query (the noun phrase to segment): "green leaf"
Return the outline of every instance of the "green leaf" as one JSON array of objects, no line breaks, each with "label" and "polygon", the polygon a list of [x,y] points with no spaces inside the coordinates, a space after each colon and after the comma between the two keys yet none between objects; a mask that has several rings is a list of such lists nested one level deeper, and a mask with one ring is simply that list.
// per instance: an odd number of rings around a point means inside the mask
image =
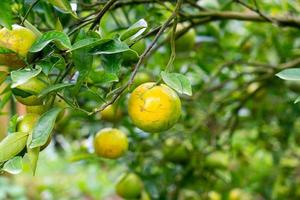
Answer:
[{"label": "green leaf", "polygon": [[9,29],[11,29],[11,26],[13,22],[13,18],[11,6],[12,3],[11,0],[1,0],[0,3],[1,12],[0,13],[0,25],[1,25]]},{"label": "green leaf", "polygon": [[102,70],[100,71],[93,71],[90,75],[89,77],[93,83],[99,84],[108,83],[117,82],[119,81],[118,76],[114,73],[110,73],[106,71]]},{"label": "green leaf", "polygon": [[73,12],[70,4],[67,0],[48,0],[48,2],[52,4],[54,6],[59,10],[64,13],[68,13],[72,15],[73,17],[77,18],[77,16],[75,12]]},{"label": "green leaf", "polygon": [[32,172],[34,176],[36,171],[37,165],[37,164],[39,156],[40,151],[40,147],[35,147],[37,148],[27,148],[27,153],[30,163],[30,164],[32,171]]},{"label": "green leaf", "polygon": [[58,115],[62,110],[61,108],[52,108],[41,116],[38,121],[35,125],[32,132],[32,140],[29,146],[31,148],[39,147],[45,144],[50,136],[51,133],[54,127],[56,119]]},{"label": "green leaf", "polygon": [[101,56],[103,64],[104,70],[110,73],[118,73],[120,69],[122,61],[122,55],[120,54],[105,54]]},{"label": "green leaf", "polygon": [[66,66],[66,63],[64,59],[61,55],[57,54],[54,54],[50,57],[48,57],[42,60],[38,63],[37,62],[37,66],[41,67],[43,72],[47,75],[49,75],[49,74],[54,68],[58,68],[60,70],[64,70]]},{"label": "green leaf", "polygon": [[0,71],[0,85],[6,80],[8,73],[4,71]]},{"label": "green leaf", "polygon": [[32,134],[30,134],[27,141],[27,155],[29,159],[31,168],[32,170],[33,175],[35,175],[38,160],[40,151],[40,147],[30,148],[29,147],[30,144],[32,140]]},{"label": "green leaf", "polygon": [[23,165],[22,158],[21,156],[17,156],[9,160],[4,164],[3,169],[5,171],[11,174],[19,174],[23,169]]},{"label": "green leaf", "polygon": [[299,103],[300,101],[300,96],[296,98],[294,102],[294,104]]},{"label": "green leaf", "polygon": [[4,138],[0,143],[0,162],[3,162],[8,160],[12,158],[22,151],[26,145],[26,142],[28,137],[28,133],[20,132],[16,132],[14,133],[9,135]]},{"label": "green leaf", "polygon": [[18,116],[17,114],[12,117],[11,118],[9,122],[8,131],[8,135],[13,133],[17,131],[16,130],[18,120]]},{"label": "green leaf", "polygon": [[15,52],[11,50],[4,47],[0,47],[0,54],[6,54],[15,53]]},{"label": "green leaf", "polygon": [[20,70],[14,71],[11,72],[12,85],[11,88],[16,88],[16,87],[25,83],[30,79],[36,76],[42,71],[41,67],[38,67],[34,69],[30,69],[28,68]]},{"label": "green leaf", "polygon": [[120,41],[115,39],[116,40],[111,40],[107,42],[103,43],[102,43],[99,45],[98,45],[91,50],[91,53],[96,54],[94,55],[107,54],[114,54],[123,52],[131,50],[126,43]]},{"label": "green leaf", "polygon": [[140,20],[134,24],[121,34],[120,39],[122,41],[124,41],[130,38],[131,39],[133,40],[134,39],[141,35],[147,28],[148,27],[147,22],[143,19]]},{"label": "green leaf", "polygon": [[87,38],[80,40],[75,43],[74,44],[70,50],[68,51],[80,50],[78,49],[86,48],[90,48],[95,46],[98,45],[111,41],[113,39],[107,39],[91,38]]},{"label": "green leaf", "polygon": [[190,81],[187,78],[187,77],[181,74],[177,73],[170,73],[163,71],[162,70],[161,74],[163,81],[169,86],[178,92],[182,94],[185,94],[191,96],[192,94],[192,89]]},{"label": "green leaf", "polygon": [[50,93],[58,91],[67,87],[75,86],[73,85],[75,84],[67,83],[61,83],[53,85],[52,85],[48,87],[43,90],[42,91],[38,96],[38,98],[44,97],[45,96]]},{"label": "green leaf", "polygon": [[[29,29],[38,37],[42,36],[42,33],[32,24],[27,20],[24,21],[24,26]],[[23,16],[22,19],[23,21]]]},{"label": "green leaf", "polygon": [[94,40],[95,38],[92,31],[87,33],[81,30],[78,35],[76,39],[77,46],[78,47],[77,50],[73,51],[72,56],[74,63],[75,67],[79,74],[75,87],[72,89],[72,93],[75,97],[79,91],[84,81],[85,81],[89,74],[91,69],[92,69],[93,60],[93,56],[92,55],[89,51],[90,50],[89,45],[85,47],[79,44],[77,42],[89,39],[90,42]]},{"label": "green leaf", "polygon": [[4,107],[9,101],[12,95],[12,92],[11,91],[7,91],[9,92],[5,92],[1,97],[0,102],[0,110],[4,108]]},{"label": "green leaf", "polygon": [[287,80],[300,80],[300,68],[292,68],[290,69],[286,69],[276,74],[276,76],[277,76],[282,79]]},{"label": "green leaf", "polygon": [[45,33],[40,37],[39,37],[35,43],[34,43],[30,49],[30,52],[36,52],[40,51],[45,47],[52,41],[57,42],[64,47],[68,49],[70,49],[72,48],[71,43],[69,38],[65,33],[57,31],[50,31]]}]

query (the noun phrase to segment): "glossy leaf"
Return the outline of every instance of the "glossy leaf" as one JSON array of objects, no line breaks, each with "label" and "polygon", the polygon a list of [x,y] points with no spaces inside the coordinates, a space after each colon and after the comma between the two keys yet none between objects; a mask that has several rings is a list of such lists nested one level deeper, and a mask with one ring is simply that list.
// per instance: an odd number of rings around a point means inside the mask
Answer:
[{"label": "glossy leaf", "polygon": [[187,77],[181,74],[177,73],[170,73],[162,71],[161,74],[163,81],[169,86],[181,94],[185,94],[191,96],[192,94],[192,89],[190,81],[187,78]]},{"label": "glossy leaf", "polygon": [[56,92],[65,88],[68,87],[74,86],[74,84],[68,83],[61,83],[53,85],[52,85],[48,87],[43,90],[42,91],[38,96],[40,98],[45,96],[50,93],[55,92]]},{"label": "glossy leaf", "polygon": [[287,80],[300,80],[300,68],[293,68],[291,69],[286,69],[276,74],[276,76],[277,76],[282,79]]},{"label": "glossy leaf", "polygon": [[32,140],[32,134],[30,134],[27,141],[27,154],[30,164],[33,175],[35,175],[38,160],[40,151],[40,147],[30,148],[29,147],[30,144]]},{"label": "glossy leaf", "polygon": [[115,39],[116,40],[111,40],[107,42],[97,45],[96,47],[91,50],[91,54],[92,53],[96,55],[105,54],[114,54],[123,52],[127,51],[131,50],[130,49],[126,43],[120,41]]},{"label": "glossy leaf", "polygon": [[86,48],[90,48],[94,46],[98,45],[111,41],[111,39],[107,39],[91,38],[87,38],[80,40],[75,43],[69,51],[80,50],[78,49]]},{"label": "glossy leaf", "polygon": [[62,12],[67,13],[73,14],[71,15],[77,18],[76,13],[74,13],[70,4],[68,0],[48,0],[49,4],[50,3],[54,6],[59,10]]},{"label": "glossy leaf", "polygon": [[130,38],[130,39],[134,39],[141,35],[146,29],[148,27],[147,22],[143,19],[140,20],[134,24],[121,34],[120,39],[122,41],[124,41]]},{"label": "glossy leaf", "polygon": [[91,73],[89,77],[92,81],[92,82],[96,84],[109,83],[114,82],[118,82],[118,76],[114,73],[110,73],[106,71],[102,70],[103,71],[93,71],[93,73]]},{"label": "glossy leaf", "polygon": [[68,49],[71,49],[71,43],[69,38],[65,33],[57,31],[52,31],[44,33],[41,37],[40,36],[37,40],[32,46],[30,49],[30,52],[36,52],[40,51],[44,48],[51,42],[57,42],[64,47]]},{"label": "glossy leaf", "polygon": [[26,145],[26,142],[28,137],[28,133],[20,132],[15,132],[5,137],[0,143],[0,162],[3,162],[8,160],[15,156],[23,150]]},{"label": "glossy leaf", "polygon": [[11,0],[1,0],[0,3],[1,12],[0,13],[0,25],[1,25],[9,29],[11,29],[12,23],[13,23],[13,19],[11,7]]},{"label": "glossy leaf", "polygon": [[14,88],[25,83],[26,82],[30,79],[38,75],[42,70],[40,67],[38,67],[34,69],[30,69],[28,68],[20,70],[14,71],[11,72],[12,85],[11,88]]},{"label": "glossy leaf", "polygon": [[32,140],[29,146],[31,148],[39,147],[45,144],[50,136],[51,133],[54,127],[56,119],[58,115],[62,110],[61,108],[52,108],[41,116],[38,121],[35,125],[32,132]]},{"label": "glossy leaf", "polygon": [[22,158],[21,156],[17,156],[9,160],[4,164],[3,169],[5,171],[11,174],[20,174],[18,173],[22,172],[23,168],[23,163]]}]

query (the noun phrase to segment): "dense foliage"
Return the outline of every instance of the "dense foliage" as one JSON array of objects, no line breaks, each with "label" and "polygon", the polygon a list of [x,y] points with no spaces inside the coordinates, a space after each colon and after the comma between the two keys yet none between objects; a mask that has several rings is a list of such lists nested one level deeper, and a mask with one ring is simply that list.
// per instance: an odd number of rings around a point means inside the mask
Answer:
[{"label": "dense foliage", "polygon": [[[146,200],[151,199],[207,200],[300,199],[300,147],[299,96],[300,88],[300,69],[296,68],[300,63],[300,16],[300,2],[292,0],[162,0],[0,0],[0,7],[0,63],[1,67],[0,74],[0,111],[3,116],[9,116],[9,123],[0,122],[6,130],[0,143],[0,186],[0,199],[25,197],[39,199],[48,192],[53,199],[97,199],[116,194],[125,198]],[[27,192],[23,191],[21,185],[28,184],[27,180],[34,180]],[[51,176],[55,184],[40,183]],[[20,105],[26,108],[27,112],[19,114]],[[65,171],[75,175],[64,179]],[[29,172],[35,174],[34,178],[28,177]],[[17,175],[7,178],[8,173]]]}]

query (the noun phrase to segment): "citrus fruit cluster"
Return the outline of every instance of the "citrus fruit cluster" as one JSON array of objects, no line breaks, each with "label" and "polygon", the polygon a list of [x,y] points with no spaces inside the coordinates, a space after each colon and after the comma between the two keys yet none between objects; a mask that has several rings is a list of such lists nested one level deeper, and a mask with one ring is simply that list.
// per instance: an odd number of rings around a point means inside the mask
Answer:
[{"label": "citrus fruit cluster", "polygon": [[[131,120],[136,127],[146,132],[153,133],[162,132],[168,130],[177,122],[181,115],[181,103],[180,99],[174,90],[164,84],[159,84],[154,82],[150,82],[150,76],[146,73],[139,73],[133,86],[137,87],[132,92],[128,101],[128,113]],[[32,134],[33,130],[41,115],[47,111],[54,104],[60,104],[54,101],[50,102],[40,96],[42,91],[51,85],[51,81],[42,71],[34,76],[27,79],[20,84],[12,87],[12,92],[17,101],[26,106],[27,114],[19,118],[17,125],[17,131]],[[3,53],[0,54],[0,65],[5,65],[13,69],[25,66],[29,50],[38,37],[30,30],[24,27],[17,25],[13,25],[11,31],[3,27],[0,31],[0,47]],[[96,154],[101,157],[111,159],[116,159],[124,155],[128,150],[129,143],[126,135],[122,130],[114,128],[104,128],[97,133],[94,138],[94,149]],[[125,198],[134,198],[141,197],[145,200],[150,198],[143,188],[143,183],[138,175],[134,173],[128,173],[121,177],[115,189],[119,195]],[[172,140],[166,142],[165,155],[171,160],[176,160],[171,154],[170,147],[179,147],[176,151],[179,156],[178,162],[184,162],[190,149],[185,145],[179,145],[178,141]],[[103,120],[110,122],[118,122],[122,116],[122,110],[115,104],[109,106],[100,113]],[[139,53],[138,56],[132,54],[132,52],[127,52],[123,55],[125,62],[130,63],[137,62],[136,58],[141,55],[145,48],[145,41],[141,40],[130,48]],[[50,143],[51,137],[49,137],[48,142],[40,148],[43,149]],[[186,37],[194,37],[192,33],[188,33]],[[180,44],[181,40],[186,40],[184,36],[176,45]]]}]

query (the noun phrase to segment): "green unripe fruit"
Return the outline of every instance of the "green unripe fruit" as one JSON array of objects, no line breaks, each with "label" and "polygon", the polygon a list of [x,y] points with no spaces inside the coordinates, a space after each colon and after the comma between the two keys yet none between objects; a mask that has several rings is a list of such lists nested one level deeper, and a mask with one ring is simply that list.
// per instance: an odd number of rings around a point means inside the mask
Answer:
[{"label": "green unripe fruit", "polygon": [[190,152],[192,148],[192,144],[188,141],[182,141],[178,138],[174,137],[175,138],[168,138],[165,142],[163,148],[163,150],[164,158],[169,161],[174,162],[180,163],[185,162],[189,159],[190,155]]},{"label": "green unripe fruit", "polygon": [[119,196],[130,199],[132,198],[136,198],[140,197],[143,190],[143,183],[138,175],[137,175],[133,173],[128,173],[121,177],[120,181],[117,183],[116,187],[116,191]]},{"label": "green unripe fruit", "polygon": [[31,106],[42,105],[43,103],[43,99],[38,97],[38,96],[41,92],[43,90],[49,86],[50,82],[46,75],[42,73],[40,73],[40,74],[30,79],[26,82],[12,89],[12,91],[17,100],[21,103],[25,105]]},{"label": "green unripe fruit", "polygon": [[[40,115],[32,113],[30,113],[21,117],[18,122],[16,128],[17,132],[25,132],[31,134],[32,134],[33,129],[36,124],[38,121],[40,117]],[[42,150],[46,148],[49,144],[51,142],[51,138],[50,136],[46,143],[40,148]]]},{"label": "green unripe fruit", "polygon": [[[178,38],[176,39],[175,43],[175,47],[177,52],[186,52],[192,49],[193,49],[194,46],[196,41],[196,33],[195,29],[192,28]],[[181,31],[186,28],[186,26],[182,24],[178,24],[177,27],[176,31],[177,33]]]},{"label": "green unripe fruit", "polygon": [[[130,51],[127,51],[123,53],[123,64],[128,65],[130,65],[138,61],[138,57],[137,56],[134,52]],[[137,52],[138,56],[139,56],[143,53],[146,48],[146,44],[144,39],[143,39],[141,40],[140,40],[130,47],[133,50]]]}]

